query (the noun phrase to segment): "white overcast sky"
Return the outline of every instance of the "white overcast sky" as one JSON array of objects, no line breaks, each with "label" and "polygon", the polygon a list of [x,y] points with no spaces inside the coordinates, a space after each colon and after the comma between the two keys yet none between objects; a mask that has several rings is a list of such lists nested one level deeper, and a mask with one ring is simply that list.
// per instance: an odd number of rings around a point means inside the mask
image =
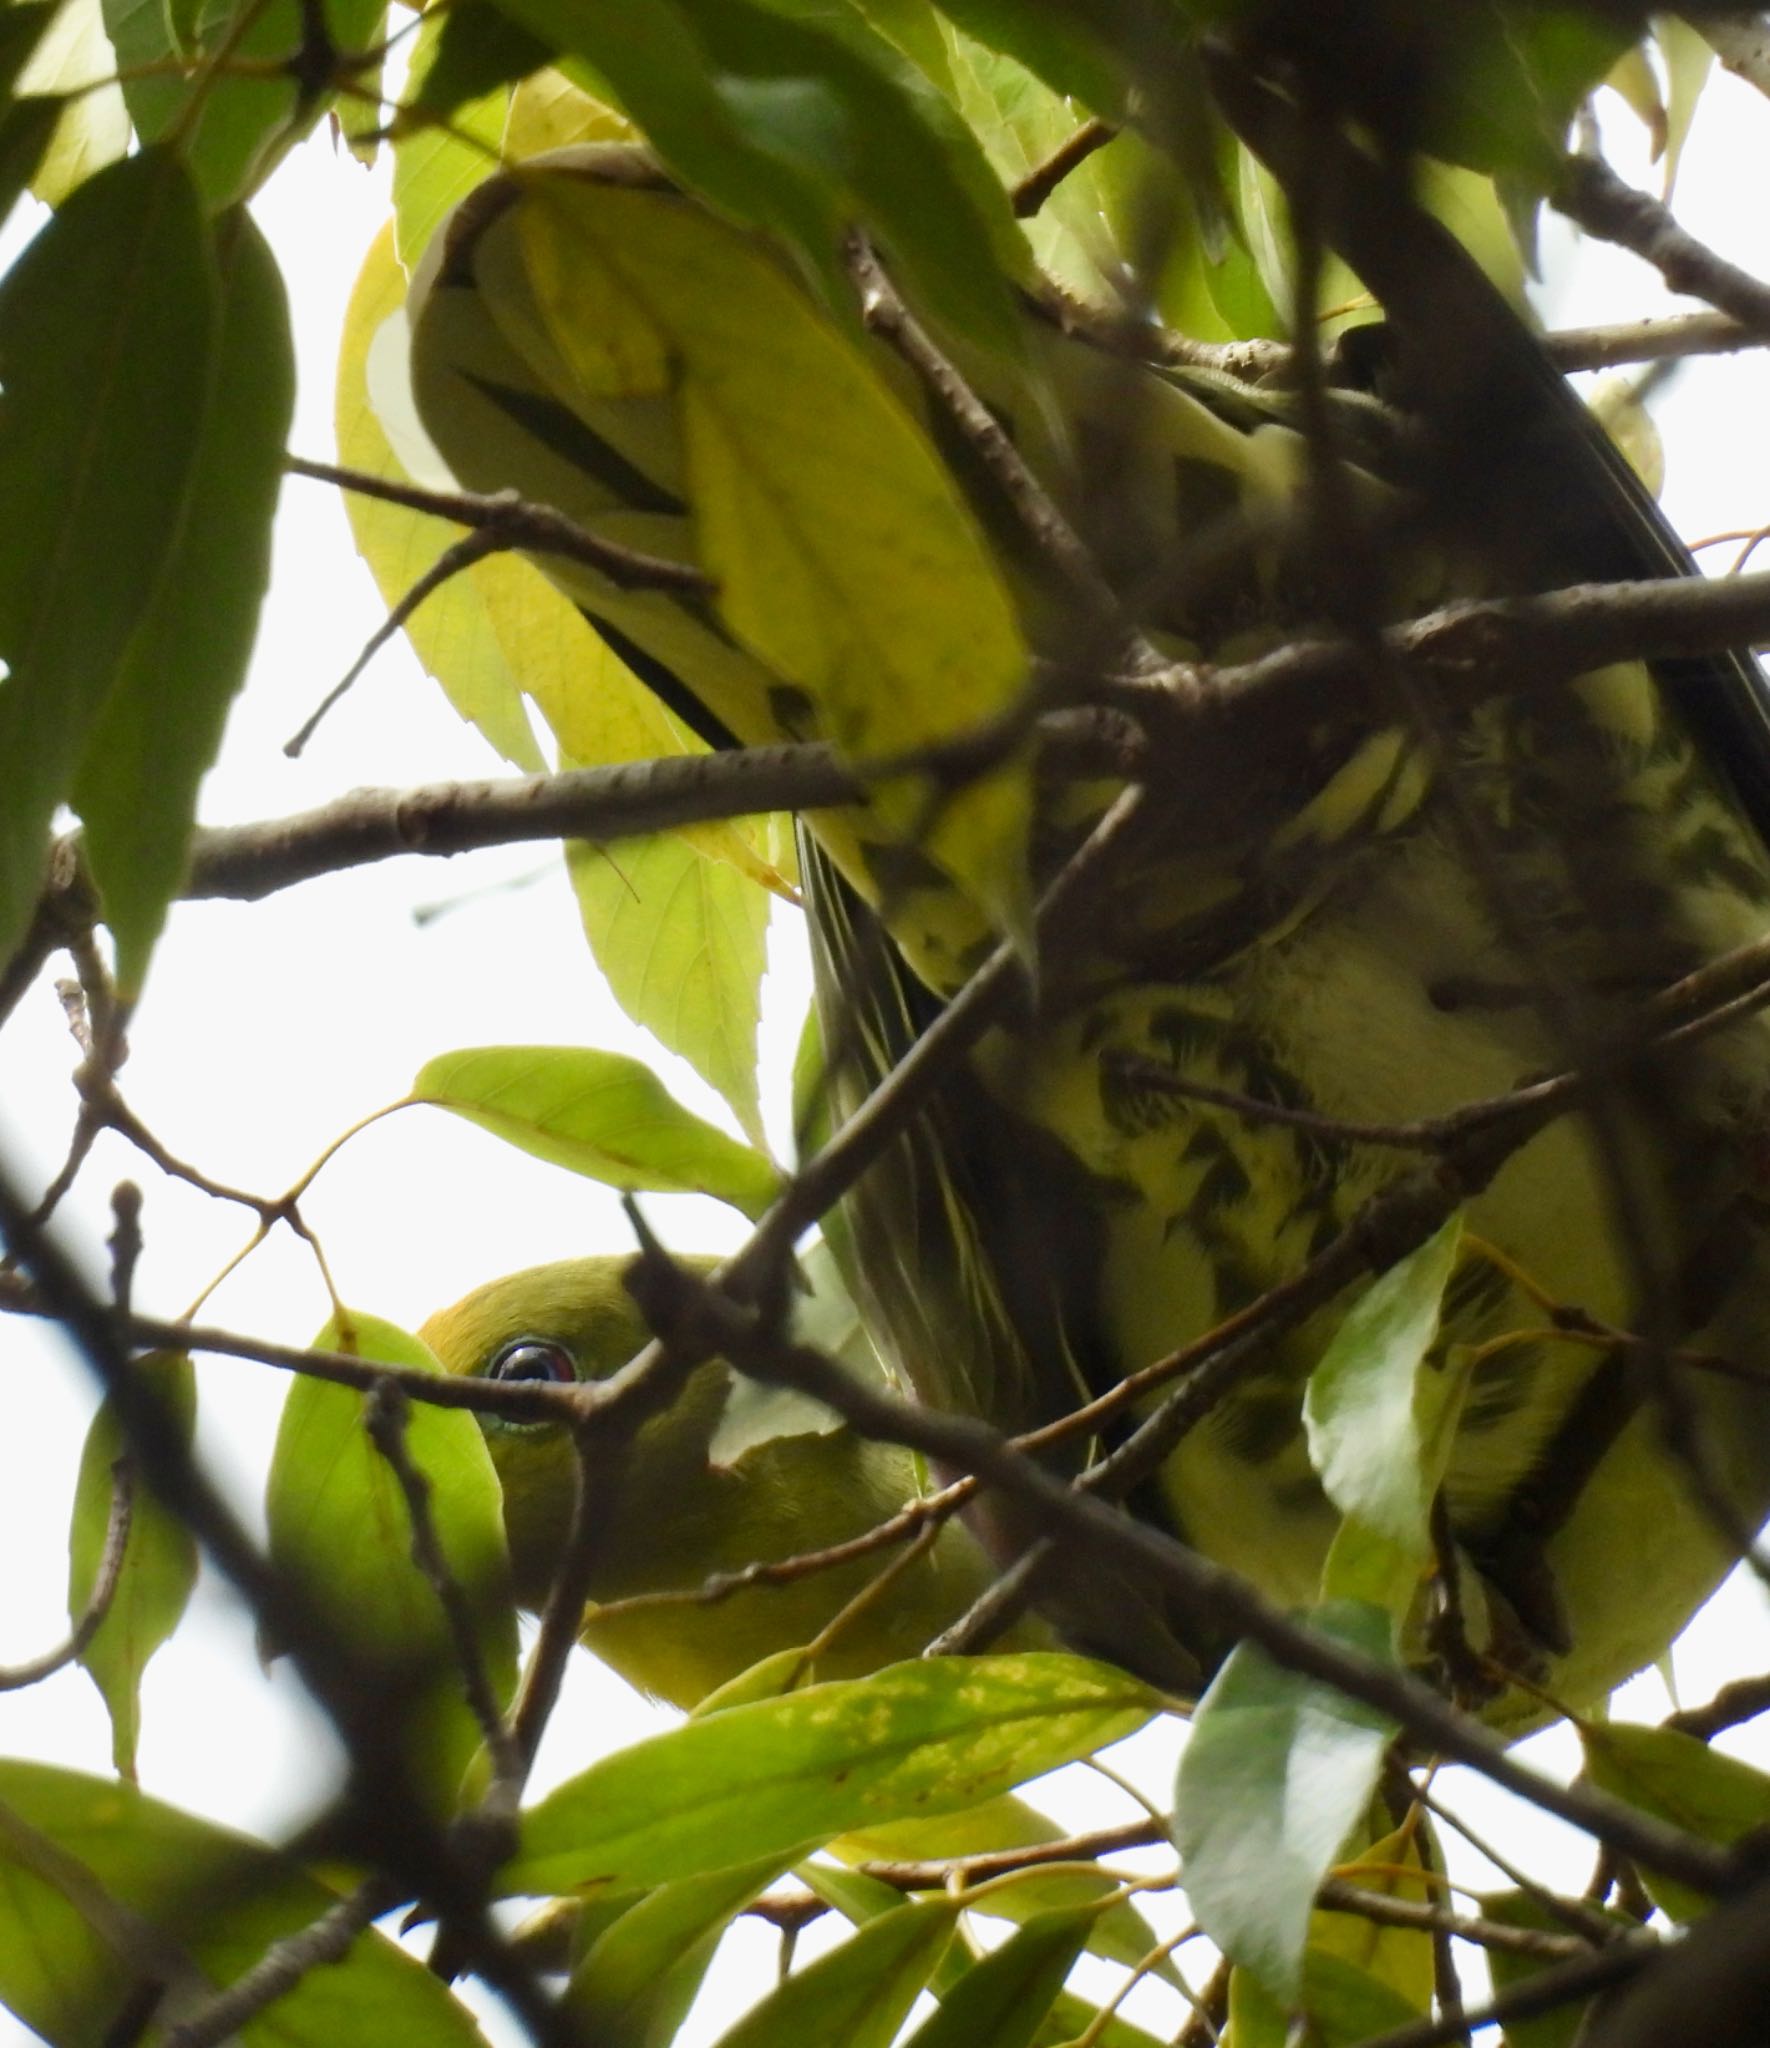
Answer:
[{"label": "white overcast sky", "polygon": [[[539,848],[448,862],[402,861],[307,885],[255,906],[183,905],[176,910],[133,1033],[124,1093],[166,1145],[217,1178],[268,1194],[286,1187],[339,1129],[404,1092],[425,1057],[456,1045],[519,1042],[587,1043],[651,1052],[596,982],[559,869]],[[244,821],[308,807],[347,788],[499,772],[400,645],[383,654],[298,762],[280,746],[354,657],[382,614],[330,491],[292,480],[280,516],[275,580],[256,663],[201,803],[206,822]],[[522,1157],[443,1113],[423,1109],[375,1125],[325,1170],[304,1206],[348,1302],[410,1325],[472,1284],[517,1266],[628,1242],[612,1195]],[[274,1839],[324,1796],[329,1739],[284,1676],[260,1676],[239,1609],[205,1579],[194,1620],[149,1671],[140,1762],[143,1788],[178,1805]],[[9,1320],[0,1330],[10,1424],[0,1435],[0,1665],[34,1654],[66,1630],[64,1526],[93,1390],[50,1333]],[[319,145],[302,149],[256,206],[290,280],[301,360],[295,450],[330,458],[331,356],[355,269],[386,208],[385,180]],[[1702,364],[1656,401],[1669,452],[1665,508],[1687,538],[1770,519],[1770,381],[1761,357]],[[131,1174],[148,1190],[138,1303],[176,1314],[246,1238],[249,1217],[166,1183],[114,1141],[104,1141],[61,1216],[69,1242],[92,1251],[103,1242],[110,1185]],[[1770,276],[1770,109],[1731,79],[1718,80],[1700,114],[1677,194],[1680,217],[1750,270]],[[0,1138],[11,1171],[38,1186],[56,1170],[72,1123],[71,1046],[47,976],[0,1037]],[[202,1443],[252,1518],[284,1382],[254,1366],[220,1360],[202,1366]],[[77,1668],[29,1691],[0,1695],[0,1753],[108,1771],[109,1733],[96,1692]],[[291,1342],[313,1335],[327,1308],[310,1260],[284,1233],[228,1281],[206,1315]],[[666,1720],[582,1658],[540,1766],[543,1784]],[[1770,1628],[1758,1589],[1736,1581],[1693,1629],[1677,1661],[1684,1697],[1705,1698],[1722,1676],[1770,1667]],[[1549,310],[1560,323],[1628,317],[1664,304],[1655,282],[1631,258],[1596,250],[1581,257],[1575,294]],[[684,1197],[647,1206],[681,1249],[733,1244],[737,1221],[716,1204]],[[804,977],[790,941],[771,1016],[777,1072],[796,1031]],[[1125,1813],[1093,1780],[1070,1781],[1047,1801],[1062,1819],[1095,1824]],[[1166,1801],[1177,1732],[1159,1728],[1130,1745],[1137,1773]],[[703,2006],[696,2033],[711,2040],[730,2019],[741,1972]],[[1486,1788],[1457,1786],[1453,1800],[1501,1835],[1508,1823]],[[679,1062],[668,1063],[670,1084],[704,1115],[721,1107]],[[1618,1704],[1641,1719],[1664,1711],[1664,1689],[1650,1677]],[[768,1967],[773,1938],[751,1931],[742,1967]],[[1546,1762],[1566,1766],[1571,1745],[1553,1736],[1536,1744]],[[1563,1875],[1578,1885],[1587,1853],[1569,1838]],[[458,895],[458,908],[418,926],[413,911]],[[0,2044],[26,2035],[0,2012]],[[1622,167],[1647,182],[1647,167],[1623,151]]]}]

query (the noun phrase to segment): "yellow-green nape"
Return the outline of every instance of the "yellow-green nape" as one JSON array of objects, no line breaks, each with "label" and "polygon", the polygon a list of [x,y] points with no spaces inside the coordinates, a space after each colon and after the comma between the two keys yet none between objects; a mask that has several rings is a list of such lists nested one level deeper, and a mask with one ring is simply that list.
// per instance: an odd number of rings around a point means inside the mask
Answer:
[{"label": "yellow-green nape", "polygon": [[[650,1333],[623,1283],[632,1258],[621,1255],[602,1255],[535,1266],[490,1282],[430,1317],[418,1332],[451,1374],[482,1374],[505,1346],[525,1336],[559,1343],[573,1354],[580,1378],[606,1378],[644,1347]],[[697,1272],[710,1271],[714,1260],[696,1255],[682,1262]]]},{"label": "yellow-green nape", "polygon": [[[898,1553],[894,1547],[707,1603],[693,1598],[717,1574],[827,1550],[882,1524],[919,1489],[915,1461],[899,1446],[866,1443],[845,1427],[793,1425],[730,1456],[716,1455],[718,1429],[735,1389],[732,1368],[715,1359],[697,1369],[669,1408],[592,1456],[586,1478],[605,1498],[607,1512],[597,1529],[583,1640],[598,1656],[642,1690],[686,1708],[765,1657],[810,1644]],[[649,1332],[622,1283],[630,1259],[611,1255],[538,1266],[491,1283],[428,1319],[420,1333],[449,1372],[484,1373],[505,1348],[525,1337],[565,1348],[583,1379],[609,1376],[644,1346]],[[984,1592],[994,1573],[966,1530],[950,1524],[929,1551],[842,1629],[814,1665],[818,1677],[856,1675],[915,1655]],[[488,1427],[487,1441],[503,1487],[505,1518],[519,1598],[528,1607],[544,1603],[569,1534],[578,1482],[578,1456],[563,1429]],[[660,1592],[687,1597],[618,1614],[598,1614],[603,1605]],[[1021,1644],[1045,1639],[1035,1624],[1014,1639]],[[705,1273],[716,1261],[695,1257],[683,1263]]]}]

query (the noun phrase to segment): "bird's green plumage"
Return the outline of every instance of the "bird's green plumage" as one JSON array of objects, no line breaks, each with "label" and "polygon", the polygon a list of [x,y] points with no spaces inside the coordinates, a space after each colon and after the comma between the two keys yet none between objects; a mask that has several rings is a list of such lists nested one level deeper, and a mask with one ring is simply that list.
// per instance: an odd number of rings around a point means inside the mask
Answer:
[{"label": "bird's green plumage", "polygon": [[[716,1603],[679,1602],[598,1617],[596,1606],[656,1592],[695,1595],[720,1573],[828,1549],[884,1522],[919,1491],[913,1459],[894,1446],[865,1443],[846,1429],[801,1423],[726,1454],[719,1433],[735,1388],[731,1368],[715,1360],[697,1370],[680,1399],[589,1470],[608,1493],[607,1512],[599,1513],[584,1641],[642,1690],[687,1707],[776,1650],[809,1646],[898,1554],[880,1551],[785,1582],[729,1592]],[[506,1349],[525,1340],[564,1347],[580,1380],[608,1377],[644,1347],[648,1333],[622,1282],[623,1258],[591,1257],[536,1267],[493,1282],[427,1320],[420,1334],[451,1373],[485,1374]],[[824,1678],[851,1675],[911,1656],[983,1591],[990,1578],[989,1562],[961,1527],[948,1526],[926,1554],[893,1579],[888,1599],[859,1608],[808,1667]],[[570,1531],[578,1466],[568,1435],[558,1426],[491,1423],[487,1435],[501,1481],[518,1597],[530,1607],[543,1604]],[[698,1272],[711,1269],[712,1260],[688,1260]]]},{"label": "bird's green plumage", "polygon": [[[1770,904],[1764,837],[1720,764],[1729,706],[1761,722],[1746,669],[1721,662],[1654,675],[1640,665],[1436,710],[1426,728],[1331,700],[1276,727],[1195,728],[1179,791],[1104,894],[1041,957],[1037,1007],[998,1027],[850,1202],[861,1289],[880,1344],[921,1396],[1018,1428],[1045,1421],[1204,1332],[1294,1272],[1412,1158],[1333,1127],[1439,1118],[1628,1033],[1648,996],[1763,931]],[[1735,1554],[1662,1448],[1639,1357],[1552,1331],[1530,1289],[1474,1253],[1452,1281],[1443,1344],[1482,1347],[1443,1492],[1451,1530],[1483,1588],[1493,1655],[1580,1704],[1655,1656]],[[791,292],[782,258],[652,182],[629,154],[583,153],[492,182],[455,215],[414,291],[414,387],[431,432],[465,484],[518,490],[648,551],[696,561],[696,481],[682,424],[699,391],[686,370],[624,396],[586,373],[525,259],[523,209],[540,204],[594,222],[599,258],[667,222],[748,261],[762,289]],[[1563,1114],[1503,1162],[1471,1206],[1470,1226],[1553,1300],[1630,1329],[1645,1298],[1632,1230],[1649,1246],[1663,1338],[1757,1367],[1770,1353],[1765,1144],[1770,1027],[1749,1019],[1605,1090],[1592,1122]],[[1127,611],[1168,650],[1228,661],[1318,616],[1308,532],[1281,519],[1306,465],[1283,406],[1103,356],[1039,321],[997,407],[1107,566]],[[1521,332],[1451,265],[1459,327],[1497,338],[1509,457],[1555,459],[1549,518],[1497,534],[1487,510],[1428,529],[1404,494],[1418,445],[1358,427],[1364,462],[1343,484],[1386,548],[1383,614],[1498,587],[1677,566],[1677,546],[1587,433]],[[876,1082],[988,943],[987,922],[950,876],[897,846],[875,813],[820,817],[807,866],[828,1040],[853,1054],[830,1075],[837,1107]],[[1142,1505],[1285,1603],[1310,1601],[1337,1521],[1306,1459],[1302,1389],[1333,1324],[1317,1314],[1185,1435]],[[822,731],[811,692],[749,653],[713,602],[618,590],[579,566],[548,565],[561,583],[705,727],[749,743]],[[1047,1597],[1070,1635],[1165,1679],[1220,1652],[1207,1627],[1084,1576]],[[1681,1369],[1716,1478],[1742,1521],[1770,1507],[1770,1434],[1763,1396],[1736,1378]],[[1036,789],[1034,879],[1047,879],[1100,812],[1110,788],[1053,784]],[[981,531],[1021,564],[1014,586],[1029,642],[1052,635],[1054,606],[1029,585],[1002,506],[960,464]],[[612,265],[606,309],[612,335],[644,310],[644,273]],[[1198,1083],[1291,1115],[1290,1123],[1188,1097]],[[1621,1155],[1639,1215],[1619,1225],[1613,1170]],[[871,374],[902,394],[902,372],[880,358]],[[1469,453],[1438,435],[1445,475]]]}]

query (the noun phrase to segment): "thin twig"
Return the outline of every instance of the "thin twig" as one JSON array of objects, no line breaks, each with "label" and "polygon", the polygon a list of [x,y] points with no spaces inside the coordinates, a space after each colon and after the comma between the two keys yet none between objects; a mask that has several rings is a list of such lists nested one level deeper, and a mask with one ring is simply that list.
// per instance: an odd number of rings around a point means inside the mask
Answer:
[{"label": "thin twig", "polygon": [[1374,1924],[1452,1937],[1492,1950],[1550,1961],[1561,1961],[1593,1953],[1590,1939],[1509,1925],[1480,1915],[1460,1914],[1432,1904],[1375,1891],[1332,1877],[1324,1880],[1316,1895],[1319,1908],[1356,1914]]},{"label": "thin twig", "polygon": [[1498,1869],[1514,1888],[1535,1900],[1549,1914],[1585,1940],[1587,1946],[1608,1941],[1616,1932],[1615,1923],[1584,1901],[1556,1893],[1527,1874],[1494,1845],[1438,1800],[1436,1795],[1415,1784],[1409,1790],[1419,1804],[1462,1837],[1477,1853]]},{"label": "thin twig", "polygon": [[164,2031],[165,2048],[217,2048],[294,1988],[313,1970],[341,1962],[362,1932],[383,1913],[399,1903],[400,1891],[384,1877],[366,1879],[311,1924],[274,1942],[252,1966],[189,2018],[168,2025]]},{"label": "thin twig", "polygon": [[1026,535],[1081,607],[1093,631],[1116,656],[1134,645],[1136,636],[1122,614],[1119,601],[1092,554],[1000,424],[908,308],[863,235],[850,235],[846,256],[866,325],[899,351],[989,471],[1018,518]]},{"label": "thin twig", "polygon": [[1230,1959],[1225,1956],[1219,1960],[1203,1989],[1192,2002],[1192,2009],[1175,2042],[1175,2048],[1214,2048],[1221,2036],[1227,2018],[1230,1982],[1233,1969]]},{"label": "thin twig", "polygon": [[367,1398],[363,1421],[371,1440],[395,1476],[407,1508],[411,1529],[411,1560],[433,1590],[444,1615],[465,1696],[489,1750],[495,1772],[509,1767],[505,1753],[508,1740],[500,1706],[493,1692],[472,1607],[443,1550],[432,1511],[430,1481],[412,1457],[407,1435],[409,1403],[400,1388],[383,1379]]},{"label": "thin twig", "polygon": [[597,1603],[596,1616],[602,1621],[671,1608],[717,1606],[739,1594],[764,1586],[784,1586],[834,1570],[926,1534],[931,1526],[946,1521],[960,1509],[972,1490],[962,1482],[933,1494],[913,1496],[900,1510],[861,1534],[834,1544],[772,1560],[754,1560],[742,1567],[710,1574],[698,1586],[647,1591]]},{"label": "thin twig", "polygon": [[1526,2019],[1593,1996],[1634,1976],[1663,1953],[1662,1944],[1651,1938],[1637,1937],[1549,1966],[1460,2015],[1423,2019],[1366,2040],[1360,2048],[1439,2048],[1483,2027]]},{"label": "thin twig", "polygon": [[967,1888],[995,1877],[1056,1863],[1086,1862],[1129,1849],[1169,1843],[1168,1822],[1144,1818],[1128,1823],[1010,1849],[943,1858],[867,1860],[858,1866],[864,1874],[904,1892],[944,1890],[956,1885]]},{"label": "thin twig", "polygon": [[[867,776],[904,773],[900,761],[846,767],[822,744],[744,750],[517,779],[360,791],[306,814],[195,833],[183,896],[253,901],[314,877],[401,855],[445,856],[486,846],[563,838],[611,840],[762,811],[835,806],[863,795]],[[1547,686],[1624,659],[1708,653],[1770,637],[1770,573],[1724,579],[1669,579],[1573,586],[1542,596],[1460,601],[1386,630],[1383,643],[1396,658],[1412,663],[1456,707],[1532,681]],[[1183,776],[1198,722],[1244,717],[1261,731],[1295,714],[1314,720],[1328,704],[1351,724],[1371,716],[1368,664],[1344,639],[1301,639],[1248,664],[1215,668],[1190,663],[1123,681],[1120,703],[1137,706],[1161,752],[1160,773]],[[52,849],[48,881],[27,941],[0,975],[0,1018],[50,950],[98,916],[97,900],[73,834]],[[1083,737],[1075,758],[1077,773],[1099,773],[1100,745]],[[1201,790],[1201,816],[1208,815],[1213,793]]]},{"label": "thin twig", "polygon": [[1118,129],[1096,116],[1082,124],[1040,162],[1028,170],[1008,191],[1014,214],[1021,219],[1035,216],[1058,188],[1081,164],[1115,138]]},{"label": "thin twig", "polygon": [[718,1355],[766,1383],[788,1386],[833,1408],[864,1438],[900,1444],[968,1472],[1041,1516],[1053,1530],[1135,1567],[1151,1586],[1167,1588],[1190,1612],[1211,1614],[1226,1632],[1254,1639],[1285,1667],[1333,1686],[1402,1726],[1426,1748],[1452,1758],[1591,1834],[1710,1891],[1735,1889],[1750,1865],[1589,1786],[1561,1786],[1517,1760],[1500,1739],[1410,1674],[1359,1656],[1279,1610],[1238,1574],[1056,1476],[1012,1448],[998,1431],[981,1419],[917,1406],[856,1382],[826,1356],[803,1344],[788,1343],[712,1281],[675,1267],[668,1292],[653,1288],[647,1313],[692,1355]]},{"label": "thin twig", "polygon": [[1723,1732],[1770,1710],[1770,1676],[1755,1676],[1734,1681],[1721,1687],[1711,1700],[1699,1706],[1677,1710],[1666,1717],[1660,1725],[1692,1736],[1704,1742]]},{"label": "thin twig", "polygon": [[499,549],[565,557],[591,568],[622,590],[654,590],[703,597],[717,589],[713,579],[695,565],[647,554],[601,538],[550,507],[525,501],[512,491],[489,494],[433,490],[290,455],[284,464],[290,473],[493,535]]},{"label": "thin twig", "polygon": [[92,1592],[70,1633],[59,1646],[23,1664],[0,1668],[0,1693],[23,1689],[44,1680],[80,1657],[91,1642],[114,1601],[121,1580],[133,1511],[133,1480],[127,1455],[114,1459],[111,1469],[111,1498],[104,1543]]}]

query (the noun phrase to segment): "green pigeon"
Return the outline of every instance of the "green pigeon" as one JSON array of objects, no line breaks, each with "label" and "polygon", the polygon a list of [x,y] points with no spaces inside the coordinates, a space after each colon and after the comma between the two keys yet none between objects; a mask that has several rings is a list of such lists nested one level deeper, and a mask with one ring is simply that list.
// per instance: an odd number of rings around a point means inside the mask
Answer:
[{"label": "green pigeon", "polygon": [[[672,187],[642,150],[608,146],[555,153],[489,178],[437,233],[410,293],[412,387],[429,434],[461,484],[551,504],[596,535],[709,572],[705,589],[634,589],[562,555],[536,558],[633,671],[716,744],[830,738],[854,756],[886,755],[906,693],[962,689],[1014,644],[1052,702],[1110,719],[1160,687],[1149,660],[1238,666],[1315,629],[1350,635],[1363,668],[1176,725],[1149,783],[1138,833],[1072,917],[1043,934],[1022,991],[830,1221],[879,1351],[916,1398],[1022,1431],[1048,1423],[1249,1310],[1432,1160],[1419,1129],[1570,1067],[1593,1073],[1591,1090],[1472,1174],[1464,1234],[1418,1379],[1456,1387],[1436,1476],[1435,1544],[1395,1611],[1406,1655],[1510,1729],[1595,1700],[1661,1653],[1770,1509],[1764,1369],[1770,1322],[1770,1027],[1753,1014],[1635,1060],[1651,999],[1763,933],[1770,901],[1766,711],[1756,668],[1730,655],[1450,693],[1383,659],[1377,628],[1458,598],[1689,569],[1688,556],[1523,327],[1453,242],[1368,168],[1336,235],[1389,314],[1343,351],[1363,387],[1320,394],[1339,464],[1315,460],[1300,400],[1101,347],[1029,291],[1017,358],[939,338],[1110,585],[1115,620],[1074,603],[987,464],[900,362],[783,251]],[[860,806],[803,820],[806,888],[827,1060],[821,1108],[839,1117],[890,1071],[1017,919],[1012,855],[1043,890],[1098,824],[1123,785],[1035,745],[1005,773],[946,796],[907,776]],[[1273,1339],[1197,1413],[1127,1504],[1291,1608],[1316,1600],[1343,1515],[1312,1459],[1305,1390],[1357,1296],[1350,1290]],[[1085,1557],[1056,1555],[1031,1582],[1038,1610],[1064,1639],[1186,1693],[1229,1647],[1220,1625]],[[621,1549],[676,1517],[717,1516],[725,1477],[699,1453],[706,1423],[691,1401],[623,1487]],[[846,1431],[797,1438],[792,1544],[821,1548],[914,1479],[906,1458],[845,1487]],[[531,1277],[458,1310],[443,1352],[454,1369],[498,1370],[492,1341],[461,1342],[462,1316],[511,1341],[557,1338]],[[835,590],[821,522],[907,568]],[[986,1497],[971,1525],[998,1562],[1040,1533]],[[1655,1359],[1695,1432],[1704,1484],[1667,1448]],[[734,1566],[766,1535],[748,1509],[691,1566]],[[609,1371],[640,1337],[622,1318],[606,1345],[571,1348],[577,1372]],[[1075,1471],[1134,1426],[1124,1415],[1049,1455]],[[610,1291],[599,1265],[566,1287],[565,1320]],[[712,1673],[651,1681],[682,1696]],[[951,616],[910,611],[950,589]]]},{"label": "green pigeon", "polygon": [[[595,1596],[581,1635],[596,1654],[641,1690],[687,1709],[777,1650],[808,1648],[807,1669],[822,1679],[855,1675],[914,1655],[986,1591],[994,1572],[989,1558],[959,1522],[947,1522],[872,1601],[862,1597],[895,1552],[869,1551],[776,1581],[726,1588],[717,1600],[655,1598],[697,1594],[721,1574],[805,1557],[866,1536],[920,1491],[913,1457],[898,1446],[868,1443],[811,1405],[746,1417],[743,1384],[717,1360],[695,1372],[682,1399],[642,1427],[623,1457],[610,1514],[600,1519],[593,1577]],[[430,1318],[419,1332],[447,1370],[502,1381],[606,1378],[645,1345],[647,1328],[622,1283],[628,1259],[605,1256],[555,1262],[498,1279]],[[571,1526],[578,1463],[570,1442],[556,1426],[491,1420],[485,1425],[501,1482],[517,1595],[527,1605],[542,1606]],[[1028,1646],[1044,1640],[1034,1623],[1017,1637]],[[716,1262],[693,1257],[683,1263],[704,1276]],[[875,1383],[883,1376],[861,1349],[862,1368]]]}]

